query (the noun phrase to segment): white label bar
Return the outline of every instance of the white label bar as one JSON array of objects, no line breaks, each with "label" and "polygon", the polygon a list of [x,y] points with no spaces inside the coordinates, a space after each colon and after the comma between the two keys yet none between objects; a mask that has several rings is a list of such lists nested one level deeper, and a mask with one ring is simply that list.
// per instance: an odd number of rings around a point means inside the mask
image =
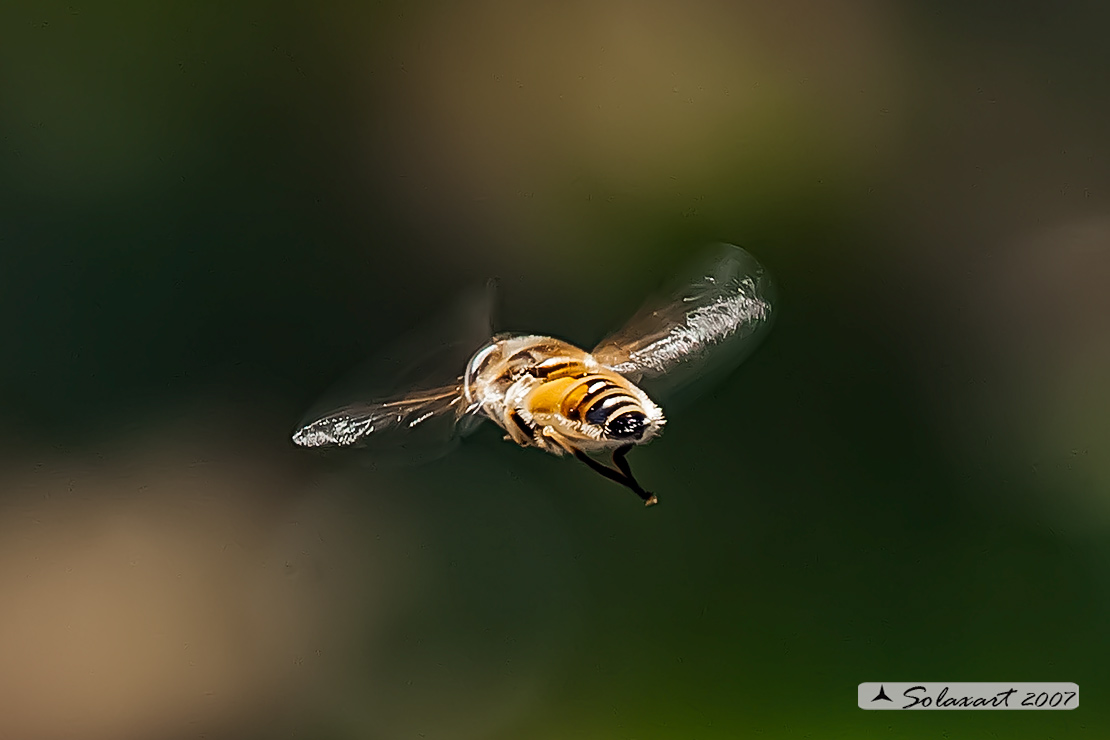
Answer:
[{"label": "white label bar", "polygon": [[992,682],[895,682],[865,682],[858,685],[858,707],[870,710],[932,709],[949,710],[1066,710],[1075,709],[1079,703],[1079,691],[1077,683],[1059,682],[1028,682],[1014,683]]}]

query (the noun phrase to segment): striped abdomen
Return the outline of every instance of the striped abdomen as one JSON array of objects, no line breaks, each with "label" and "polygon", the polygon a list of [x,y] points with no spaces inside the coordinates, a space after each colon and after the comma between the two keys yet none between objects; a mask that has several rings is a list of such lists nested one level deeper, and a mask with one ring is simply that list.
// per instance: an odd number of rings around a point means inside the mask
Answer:
[{"label": "striped abdomen", "polygon": [[635,396],[625,380],[617,376],[595,374],[585,376],[564,401],[565,415],[572,420],[603,428],[608,436],[621,439],[639,439],[642,435],[647,419],[640,400]]},{"label": "striped abdomen", "polygon": [[588,372],[580,374],[567,374],[543,382],[529,395],[529,407],[537,421],[556,413],[573,424],[593,430],[595,435],[615,439],[636,440],[642,436],[647,420],[643,406],[636,393],[625,379],[615,374]]}]

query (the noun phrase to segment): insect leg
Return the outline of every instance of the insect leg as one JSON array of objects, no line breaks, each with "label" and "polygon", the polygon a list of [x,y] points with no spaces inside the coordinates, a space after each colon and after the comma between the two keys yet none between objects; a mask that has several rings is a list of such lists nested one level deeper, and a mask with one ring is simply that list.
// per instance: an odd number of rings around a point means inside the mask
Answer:
[{"label": "insect leg", "polygon": [[629,487],[640,495],[645,502],[646,507],[658,503],[657,497],[653,494],[644,490],[636,480],[632,472],[629,464],[625,458],[634,445],[629,444],[614,451],[612,458],[615,465],[631,484]]},{"label": "insect leg", "polygon": [[512,422],[512,426],[505,424],[505,428],[512,440],[518,444],[525,447],[529,446],[533,440],[533,430],[521,417],[515,410],[509,410],[507,414],[508,419]]},{"label": "insect leg", "polygon": [[640,496],[647,506],[655,505],[658,501],[656,496],[646,491],[631,477],[598,462],[580,450],[574,449],[574,456],[596,472],[611,480],[627,487]]},{"label": "insect leg", "polygon": [[615,450],[612,457],[614,465],[630,480],[634,480],[629,464],[625,458],[628,452],[632,449],[633,445],[626,445]]}]

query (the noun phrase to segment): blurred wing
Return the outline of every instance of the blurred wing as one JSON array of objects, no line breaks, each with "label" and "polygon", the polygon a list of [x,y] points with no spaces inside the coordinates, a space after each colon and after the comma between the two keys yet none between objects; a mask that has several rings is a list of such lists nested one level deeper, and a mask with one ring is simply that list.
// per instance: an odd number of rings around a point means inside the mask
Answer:
[{"label": "blurred wing", "polygon": [[381,350],[329,390],[305,416],[292,440],[304,447],[353,446],[370,448],[383,459],[392,455],[407,463],[437,458],[451,448],[459,436],[474,426],[475,418],[461,418],[460,377],[472,355],[493,336],[492,316],[496,299],[496,286],[492,281],[480,289],[468,291],[446,309]]},{"label": "blurred wing", "polygon": [[453,429],[461,399],[459,386],[455,385],[418,393],[405,397],[373,403],[355,403],[338,409],[301,427],[293,436],[293,441],[303,447],[346,446],[365,444],[372,435],[377,439],[399,432],[406,434],[433,419],[447,421]]},{"label": "blurred wing", "polygon": [[674,288],[648,301],[623,328],[600,343],[592,353],[598,361],[635,382],[650,381],[644,385],[654,395],[678,392],[700,376],[723,374],[733,369],[754,351],[770,326],[774,314],[775,290],[769,275],[753,256],[741,248],[730,245],[716,245],[705,250],[677,280]]},{"label": "blurred wing", "polygon": [[[471,356],[493,337],[493,315],[497,298],[497,286],[493,280],[463,293],[443,309],[407,332],[397,340],[379,348],[372,358],[360,366],[338,385],[326,394],[326,398],[346,401],[364,401],[368,399],[394,399],[406,397],[419,390],[440,388],[453,385],[464,371]],[[386,322],[397,323],[400,315],[384,316]],[[413,296],[418,302],[422,296]]]}]

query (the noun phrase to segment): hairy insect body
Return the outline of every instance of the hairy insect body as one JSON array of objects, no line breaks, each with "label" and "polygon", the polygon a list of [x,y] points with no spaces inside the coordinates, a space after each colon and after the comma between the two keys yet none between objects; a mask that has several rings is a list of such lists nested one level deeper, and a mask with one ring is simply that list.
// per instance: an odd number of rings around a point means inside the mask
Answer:
[{"label": "hairy insect body", "polygon": [[[351,398],[322,414],[314,414],[292,435],[295,443],[306,447],[351,446],[393,440],[402,446],[413,430],[434,432],[449,427],[448,444],[487,417],[502,428],[511,442],[560,455],[570,454],[597,473],[632,490],[649,506],[658,500],[637,482],[625,457],[632,448],[658,437],[665,423],[662,410],[639,386],[645,383],[660,398],[702,377],[735,367],[755,349],[771,323],[775,311],[773,283],[755,258],[739,247],[718,244],[706,250],[672,290],[650,299],[625,325],[589,351],[547,336],[494,336],[487,320],[478,333],[445,340],[443,347],[464,346],[468,361],[453,355],[451,367],[435,382],[428,380],[384,398]],[[594,456],[611,452],[612,467],[602,464]],[[460,376],[456,363],[467,363]]]},{"label": "hairy insect body", "polygon": [[524,446],[533,446],[555,454],[607,451],[647,442],[659,434],[665,422],[662,411],[643,391],[620,375],[602,366],[588,353],[566,342],[543,336],[521,336],[497,339],[475,354],[468,366],[463,381],[463,392],[468,411],[479,411],[505,429],[508,439]]}]

